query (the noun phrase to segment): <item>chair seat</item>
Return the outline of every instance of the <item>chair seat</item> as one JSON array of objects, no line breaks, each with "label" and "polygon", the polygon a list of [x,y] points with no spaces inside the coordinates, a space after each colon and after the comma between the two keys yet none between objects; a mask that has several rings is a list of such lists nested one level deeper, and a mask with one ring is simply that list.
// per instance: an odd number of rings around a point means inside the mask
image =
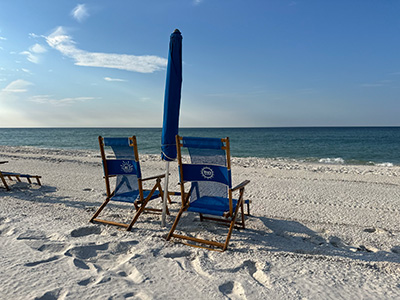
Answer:
[{"label": "chair seat", "polygon": [[[187,211],[213,215],[219,216],[223,216],[225,212],[229,212],[229,199],[221,197],[201,197],[190,203],[189,207]],[[233,209],[235,209],[237,204],[238,200],[234,199],[232,201]],[[247,199],[244,203],[248,203]]]},{"label": "chair seat", "polygon": [[6,172],[2,172],[3,176],[17,176],[25,178],[35,177],[39,177],[41,176],[34,175],[22,174],[18,173]]},{"label": "chair seat", "polygon": [[[132,203],[136,201],[136,200],[140,198],[139,195],[139,191],[130,191],[130,192],[118,194],[118,195],[111,197],[111,199],[109,200],[116,201]],[[154,191],[154,192],[149,200],[152,200],[157,198],[160,197],[160,193],[158,190]],[[147,198],[151,191],[149,190],[144,190],[143,193],[144,199]]]}]

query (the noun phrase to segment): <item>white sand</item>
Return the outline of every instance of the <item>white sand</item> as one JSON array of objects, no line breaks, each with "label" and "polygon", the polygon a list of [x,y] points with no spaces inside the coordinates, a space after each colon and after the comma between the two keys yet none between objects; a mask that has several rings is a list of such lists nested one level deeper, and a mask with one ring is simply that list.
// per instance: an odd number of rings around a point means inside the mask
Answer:
[{"label": "white sand", "polygon": [[[88,223],[89,218],[104,200],[105,189],[99,152],[83,151],[49,150],[0,146],[0,160],[9,160],[8,164],[0,166],[4,170],[42,175],[42,187],[25,183],[12,184],[9,192],[0,186],[0,299],[400,299],[400,167],[389,167],[328,165],[257,159],[233,159],[233,176],[234,184],[246,179],[251,179],[245,197],[252,200],[251,215],[247,220],[247,230],[234,231],[228,251],[223,253],[194,248],[164,240],[179,208],[180,198],[174,197],[167,228],[160,228],[160,215],[143,214],[130,233],[113,226]],[[199,223],[197,216],[185,214],[182,222],[194,236],[218,239],[228,229],[208,222]],[[164,164],[157,156],[141,155],[143,176],[159,175],[164,172]],[[116,204],[106,214],[122,218],[131,216],[127,206]],[[176,162],[171,164],[170,189],[178,190]]]}]

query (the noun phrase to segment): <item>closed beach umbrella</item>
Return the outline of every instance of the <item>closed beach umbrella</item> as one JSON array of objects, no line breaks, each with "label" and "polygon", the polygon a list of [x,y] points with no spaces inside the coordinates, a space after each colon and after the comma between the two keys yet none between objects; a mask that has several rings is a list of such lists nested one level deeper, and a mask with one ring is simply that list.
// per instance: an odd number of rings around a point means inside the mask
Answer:
[{"label": "closed beach umbrella", "polygon": [[182,77],[182,36],[179,30],[175,28],[175,31],[171,34],[170,39],[168,61],[164,102],[163,124],[161,144],[162,158],[166,163],[166,172],[163,203],[162,226],[165,226],[166,210],[166,205],[168,190],[169,162],[175,160],[177,156],[175,136],[178,134],[181,93]]}]

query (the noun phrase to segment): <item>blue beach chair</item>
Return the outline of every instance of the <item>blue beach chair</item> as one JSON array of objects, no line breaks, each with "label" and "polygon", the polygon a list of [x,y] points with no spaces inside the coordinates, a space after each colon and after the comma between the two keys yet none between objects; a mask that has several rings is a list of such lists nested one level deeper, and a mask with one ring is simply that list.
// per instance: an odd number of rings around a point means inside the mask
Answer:
[{"label": "blue beach chair", "polygon": [[[227,249],[233,228],[237,225],[245,229],[244,205],[246,201],[249,214],[249,202],[243,199],[245,187],[250,181],[246,180],[232,189],[230,157],[229,139],[186,137],[176,136],[177,152],[179,166],[182,206],[168,235],[166,240],[170,240],[172,237],[195,243],[187,243],[188,245],[213,250],[218,250],[223,251]],[[229,230],[224,243],[213,241],[205,240],[193,237],[176,234],[174,232],[182,215],[186,211],[200,214],[200,220],[210,220],[222,222],[229,224]],[[187,149],[190,157],[190,163],[183,163],[182,158],[182,148]],[[185,192],[185,183],[191,183],[190,190]],[[239,195],[237,199],[233,199],[232,195],[237,190]],[[241,220],[237,220],[239,213],[241,213]],[[202,244],[207,246],[200,246],[196,244]]]},{"label": "blue beach chair", "polygon": [[[11,190],[10,189],[6,181],[6,177],[7,178],[11,181],[14,179],[19,182],[21,182],[21,178],[26,178],[30,185],[32,183],[31,179],[34,178],[39,186],[41,186],[41,184],[40,180],[41,176],[35,175],[23,174],[19,173],[5,172],[0,170],[0,178],[7,191]],[[7,161],[0,161],[0,165],[1,164],[7,163]]]},{"label": "blue beach chair", "polygon": [[[137,143],[135,135],[129,138],[104,138],[99,135],[99,143],[103,165],[105,182],[106,186],[107,198],[92,217],[89,222],[97,222],[124,227],[129,231],[135,223],[143,211],[161,212],[161,209],[147,208],[146,206],[150,200],[164,197],[160,182],[165,174],[160,175],[147,178],[142,178],[137,147]],[[133,204],[136,210],[134,217],[130,223],[123,223],[105,220],[96,218],[110,201],[119,201]],[[110,159],[106,157],[104,146],[110,146],[115,155],[115,159]],[[156,180],[151,190],[143,190],[143,182]],[[111,192],[110,178],[116,176],[115,190]],[[167,214],[169,214],[168,207]]]}]

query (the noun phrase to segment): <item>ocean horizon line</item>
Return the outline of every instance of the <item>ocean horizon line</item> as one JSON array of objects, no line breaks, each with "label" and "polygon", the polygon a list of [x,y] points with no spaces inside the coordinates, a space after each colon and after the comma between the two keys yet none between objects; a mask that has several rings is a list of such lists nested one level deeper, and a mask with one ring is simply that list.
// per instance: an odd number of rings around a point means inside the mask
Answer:
[{"label": "ocean horizon line", "polygon": [[[259,129],[277,129],[281,128],[285,129],[306,128],[400,128],[400,125],[343,125],[322,125],[320,126],[225,126],[207,126],[203,127],[197,126],[182,126],[178,128],[181,129],[238,129],[252,129],[250,128]],[[23,127],[25,126],[17,127],[1,127],[0,125],[0,129],[63,129],[101,129],[105,128],[114,129],[136,129],[162,129],[162,127],[154,126],[118,126],[37,126]]]}]

